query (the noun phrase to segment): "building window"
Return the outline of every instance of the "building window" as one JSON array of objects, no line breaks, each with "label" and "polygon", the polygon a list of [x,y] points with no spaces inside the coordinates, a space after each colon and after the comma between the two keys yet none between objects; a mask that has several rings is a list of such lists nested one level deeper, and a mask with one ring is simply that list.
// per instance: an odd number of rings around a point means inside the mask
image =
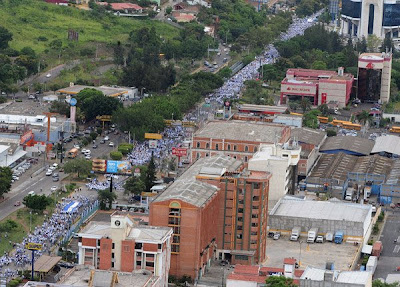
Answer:
[{"label": "building window", "polygon": [[258,202],[259,200],[259,196],[253,196],[253,201],[254,201]]},{"label": "building window", "polygon": [[248,152],[249,149],[248,146],[245,146],[244,151],[247,152]]},{"label": "building window", "polygon": [[237,149],[237,145],[234,145],[234,151],[238,150]]},{"label": "building window", "polygon": [[257,244],[257,241],[256,240],[252,240],[251,239],[250,244]]},{"label": "building window", "polygon": [[252,214],[252,218],[258,218],[258,214]]},{"label": "building window", "polygon": [[199,159],[200,158],[200,154],[198,153],[197,152],[196,158]]},{"label": "building window", "polygon": [[244,200],[239,200],[238,203],[240,204],[244,204]]},{"label": "building window", "polygon": [[216,150],[219,150],[219,144],[216,144],[215,147]]},{"label": "building window", "polygon": [[231,150],[231,147],[229,143],[227,146],[227,150]]},{"label": "building window", "polygon": [[237,226],[237,230],[243,230],[243,226],[239,225]]},{"label": "building window", "polygon": [[206,155],[207,158],[209,155],[209,153],[204,154]]},{"label": "building window", "polygon": [[210,145],[209,143],[206,143],[206,149],[209,149]]},{"label": "building window", "polygon": [[158,244],[158,249],[161,250],[162,248],[162,244]]},{"label": "building window", "polygon": [[200,142],[197,142],[196,145],[197,148],[200,148]]},{"label": "building window", "polygon": [[181,212],[181,206],[179,202],[174,201],[170,203],[169,208],[169,222],[173,221],[175,223],[171,226],[173,229],[173,239],[171,247],[173,253],[179,253],[180,236],[180,232]]},{"label": "building window", "polygon": [[247,261],[248,260],[248,256],[246,255],[235,255],[235,259],[238,260],[243,260]]},{"label": "building window", "polygon": [[149,267],[154,267],[154,262],[146,261],[146,266]]},{"label": "building window", "polygon": [[257,232],[251,231],[251,235],[257,235],[259,233]]},{"label": "building window", "polygon": [[141,261],[136,261],[136,265],[140,267],[141,265]]},{"label": "building window", "polygon": [[251,226],[254,227],[258,227],[258,223],[252,223]]},{"label": "building window", "polygon": [[142,249],[142,243],[135,243],[135,249]]},{"label": "building window", "polygon": [[237,236],[237,239],[242,239],[242,234],[237,234],[236,238]]},{"label": "building window", "polygon": [[111,262],[111,267],[114,268],[114,264],[115,266],[114,262]]},{"label": "building window", "polygon": [[115,258],[115,256],[113,252],[111,255],[111,258]]},{"label": "building window", "polygon": [[254,147],[253,151],[256,152],[257,152],[257,147]]},{"label": "building window", "polygon": [[238,213],[243,213],[243,208],[238,208]]},{"label": "building window", "polygon": [[246,155],[244,158],[245,163],[246,162],[248,161],[248,157]]},{"label": "building window", "polygon": [[112,249],[116,248],[115,247],[115,243],[112,243]]},{"label": "building window", "polygon": [[369,12],[368,29],[368,33],[369,35],[373,34],[374,26],[374,8],[375,8],[374,4],[370,4],[369,7]]},{"label": "building window", "polygon": [[243,222],[243,217],[238,217],[238,221],[241,222]]},{"label": "building window", "polygon": [[259,189],[260,188],[260,184],[258,183],[253,183],[253,188],[255,189]]}]

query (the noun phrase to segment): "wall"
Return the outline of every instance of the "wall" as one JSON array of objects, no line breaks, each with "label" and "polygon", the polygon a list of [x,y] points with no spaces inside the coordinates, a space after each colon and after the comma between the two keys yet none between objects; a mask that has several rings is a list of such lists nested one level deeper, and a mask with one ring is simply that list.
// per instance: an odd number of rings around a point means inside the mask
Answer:
[{"label": "wall", "polygon": [[342,108],[346,106],[348,99],[346,81],[344,80],[338,80],[340,81],[332,80],[320,80],[319,83],[319,98],[318,103],[321,104],[322,102],[322,93],[326,93],[327,94],[326,103],[329,103],[330,101],[334,101],[338,103],[339,108]]},{"label": "wall", "polygon": [[298,226],[302,227],[302,232],[307,232],[310,228],[315,227],[319,228],[319,233],[335,232],[339,230],[343,231],[345,236],[362,237],[367,230],[364,230],[364,223],[360,222],[339,221],[333,220],[326,220],[316,219],[302,218],[288,217],[284,216],[270,215],[269,218],[269,224],[270,230],[279,230],[290,231],[293,227]]},{"label": "wall", "polygon": [[226,282],[226,287],[258,287],[257,282],[245,281],[237,280],[227,279]]}]

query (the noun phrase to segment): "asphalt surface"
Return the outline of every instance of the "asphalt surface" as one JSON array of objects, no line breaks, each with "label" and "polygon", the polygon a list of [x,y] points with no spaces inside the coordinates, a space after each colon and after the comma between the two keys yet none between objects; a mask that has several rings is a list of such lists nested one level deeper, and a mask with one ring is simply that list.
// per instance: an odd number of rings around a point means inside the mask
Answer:
[{"label": "asphalt surface", "polygon": [[[395,271],[396,267],[400,266],[400,224],[399,226],[400,218],[400,210],[396,210],[392,211],[388,211],[391,213],[387,217],[385,225],[380,238],[383,244],[383,250],[381,254],[380,258],[378,262],[377,268],[373,277],[375,279],[381,278],[386,279],[387,275],[393,273],[399,273]],[[397,239],[397,243],[393,242]]]}]

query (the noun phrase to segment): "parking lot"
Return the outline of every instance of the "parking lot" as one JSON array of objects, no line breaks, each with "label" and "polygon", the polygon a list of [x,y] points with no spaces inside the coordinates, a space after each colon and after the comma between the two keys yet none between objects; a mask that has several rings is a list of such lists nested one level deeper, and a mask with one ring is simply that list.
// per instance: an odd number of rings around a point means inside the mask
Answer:
[{"label": "parking lot", "polygon": [[[297,261],[301,263],[301,268],[307,266],[320,267],[325,268],[325,264],[328,262],[334,262],[335,269],[340,270],[349,270],[349,266],[352,262],[358,247],[348,243],[338,244],[330,242],[325,242],[321,244],[316,243],[307,245],[305,236],[298,241],[290,241],[288,235],[282,235],[279,240],[274,240],[270,238],[267,239],[267,260],[261,265],[266,266],[281,266],[284,258],[293,257],[297,259]],[[301,258],[299,261],[300,251],[301,246]]]}]

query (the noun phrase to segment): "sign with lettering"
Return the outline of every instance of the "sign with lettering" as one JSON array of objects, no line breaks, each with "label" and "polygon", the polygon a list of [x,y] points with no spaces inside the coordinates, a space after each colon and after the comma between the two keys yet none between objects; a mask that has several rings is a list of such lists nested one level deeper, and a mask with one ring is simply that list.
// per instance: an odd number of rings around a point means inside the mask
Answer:
[{"label": "sign with lettering", "polygon": [[26,249],[31,250],[41,250],[42,248],[42,244],[36,243],[27,243],[25,246]]},{"label": "sign with lettering", "polygon": [[173,147],[172,150],[172,154],[177,156],[180,157],[187,156],[187,149],[185,148],[179,148]]}]

